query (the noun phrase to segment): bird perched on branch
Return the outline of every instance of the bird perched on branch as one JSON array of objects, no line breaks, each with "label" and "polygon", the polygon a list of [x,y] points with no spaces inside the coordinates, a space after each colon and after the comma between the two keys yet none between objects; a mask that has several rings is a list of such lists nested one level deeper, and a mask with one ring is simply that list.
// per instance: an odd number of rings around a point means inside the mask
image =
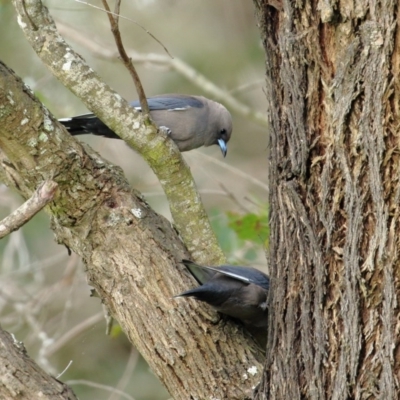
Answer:
[{"label": "bird perched on branch", "polygon": [[[227,144],[232,134],[232,120],[231,115],[225,107],[221,104],[200,96],[193,96],[177,94],[165,94],[147,98],[151,119],[160,127],[165,128],[170,138],[174,141],[181,152],[191,150],[203,146],[218,145],[225,158],[227,151]],[[112,138],[120,138],[92,113],[69,118],[64,118],[59,120],[72,135],[91,134]],[[139,100],[130,103],[136,110],[141,111]]]},{"label": "bird perched on branch", "polygon": [[267,299],[270,283],[269,277],[257,269],[250,267],[224,265],[216,267],[202,266],[188,260],[181,260],[201,286],[184,292],[174,297],[193,297],[198,300],[208,303],[218,311],[240,320],[251,327],[260,328],[267,328]]}]

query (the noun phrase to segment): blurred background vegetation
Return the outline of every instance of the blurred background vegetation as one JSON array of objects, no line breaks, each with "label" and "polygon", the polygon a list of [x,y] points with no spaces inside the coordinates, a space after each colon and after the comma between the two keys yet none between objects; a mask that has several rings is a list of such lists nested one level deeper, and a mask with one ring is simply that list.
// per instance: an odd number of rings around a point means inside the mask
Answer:
[{"label": "blurred background vegetation", "polygon": [[[80,399],[111,399],[162,400],[170,398],[157,379],[117,327],[110,336],[106,336],[102,307],[99,299],[89,297],[90,287],[86,284],[84,266],[76,255],[68,256],[66,248],[55,243],[47,215],[43,211],[20,230],[0,241],[0,324],[24,343],[30,355],[46,370],[56,376],[66,369],[60,379],[69,382]],[[121,14],[130,20],[121,19],[120,24],[126,50],[167,57],[163,47],[134,22],[135,21],[156,36],[173,56],[182,60],[215,84],[255,111],[265,114],[266,104],[264,92],[264,56],[256,24],[252,2],[244,0],[209,0],[195,1],[173,0],[124,0]],[[185,154],[222,247],[231,263],[251,265],[266,271],[265,250],[268,236],[267,217],[267,130],[265,125],[232,110],[234,127],[227,158],[223,159],[217,147],[199,149]],[[68,41],[109,84],[128,100],[136,99],[136,92],[128,74],[117,58],[108,20],[103,12],[73,0],[44,1]],[[0,0],[0,58],[24,80],[57,118],[88,112],[81,103],[56,80],[36,56],[19,29],[12,5],[8,0]],[[169,218],[168,205],[156,178],[141,158],[120,141],[84,136],[80,137],[109,161],[122,167],[132,186],[142,192],[155,210]],[[181,93],[213,96],[175,70],[149,61],[136,63],[146,94]],[[0,183],[0,220],[24,202],[19,196]],[[125,394],[110,393],[110,388],[117,388]],[[91,0],[93,5],[101,8],[101,1]]]}]

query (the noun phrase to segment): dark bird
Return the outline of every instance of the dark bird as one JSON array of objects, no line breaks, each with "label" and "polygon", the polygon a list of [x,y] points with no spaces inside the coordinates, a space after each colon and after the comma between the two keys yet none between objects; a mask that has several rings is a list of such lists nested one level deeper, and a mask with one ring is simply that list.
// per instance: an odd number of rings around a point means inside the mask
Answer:
[{"label": "dark bird", "polygon": [[[223,105],[203,97],[177,94],[166,94],[153,97],[147,99],[151,118],[158,126],[166,129],[170,138],[174,141],[181,152],[191,150],[203,146],[218,145],[225,158],[227,151],[227,144],[232,134],[232,120],[231,115]],[[120,138],[92,113],[69,118],[64,118],[59,120],[72,135],[91,134],[112,138]],[[136,110],[141,111],[139,100],[130,103]]]},{"label": "dark bird", "polygon": [[181,260],[201,286],[184,292],[174,297],[193,297],[198,300],[208,303],[218,311],[240,320],[251,327],[262,328],[267,328],[267,297],[270,284],[269,277],[260,271],[251,267],[224,265],[216,267],[202,266],[188,260]]}]

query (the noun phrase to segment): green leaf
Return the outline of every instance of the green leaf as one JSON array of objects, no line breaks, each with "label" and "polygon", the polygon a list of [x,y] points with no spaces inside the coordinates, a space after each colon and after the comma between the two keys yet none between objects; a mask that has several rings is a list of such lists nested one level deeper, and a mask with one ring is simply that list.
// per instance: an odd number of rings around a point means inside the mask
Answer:
[{"label": "green leaf", "polygon": [[228,214],[229,223],[229,227],[235,231],[239,239],[243,240],[247,240],[256,243],[262,243],[266,246],[267,244],[269,233],[268,219],[267,214],[263,213],[259,215],[252,213],[241,215],[233,212],[229,212]]}]

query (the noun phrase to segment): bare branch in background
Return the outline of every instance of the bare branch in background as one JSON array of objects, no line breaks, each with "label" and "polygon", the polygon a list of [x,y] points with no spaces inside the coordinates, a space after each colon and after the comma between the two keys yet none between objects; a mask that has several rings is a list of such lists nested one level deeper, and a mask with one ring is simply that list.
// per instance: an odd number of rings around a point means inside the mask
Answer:
[{"label": "bare branch in background", "polygon": [[81,379],[79,380],[69,380],[68,383],[70,385],[83,385],[103,390],[104,391],[111,392],[112,394],[116,394],[120,396],[120,398],[123,398],[129,400],[135,400],[134,398],[126,393],[111,386],[102,384],[87,380]]},{"label": "bare branch in background", "polygon": [[100,313],[95,314],[81,322],[76,325],[57,339],[54,339],[48,347],[44,351],[46,357],[50,357],[60,350],[62,348],[69,342],[73,340],[84,332],[91,328],[96,324],[104,320],[104,316],[103,312],[98,312]]},{"label": "bare branch in background", "polygon": [[[124,391],[126,387],[132,378],[133,373],[138,363],[139,359],[139,353],[136,348],[132,347],[131,349],[129,358],[125,368],[124,372],[115,388],[116,390],[120,391]],[[114,392],[109,398],[108,400],[118,400],[120,397],[117,392]]]},{"label": "bare branch in background", "polygon": [[27,222],[50,202],[52,201],[58,186],[56,182],[52,181],[45,181],[34,193],[31,198],[21,205],[20,207],[7,217],[0,221],[0,239],[17,230]]}]

